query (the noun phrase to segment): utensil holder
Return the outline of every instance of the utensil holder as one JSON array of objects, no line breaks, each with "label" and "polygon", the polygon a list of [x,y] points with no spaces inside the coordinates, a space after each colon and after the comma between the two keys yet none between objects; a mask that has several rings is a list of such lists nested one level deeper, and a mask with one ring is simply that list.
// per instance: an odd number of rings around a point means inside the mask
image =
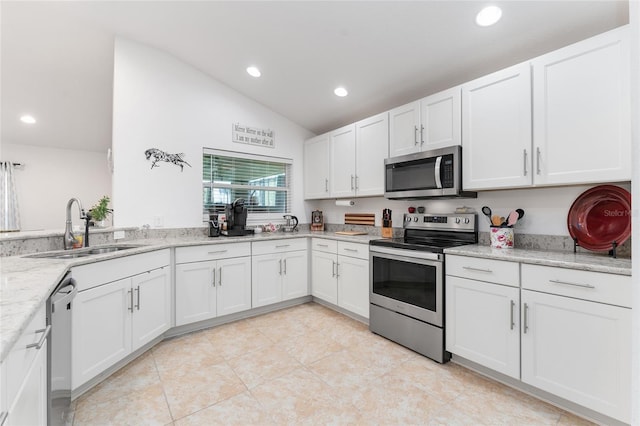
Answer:
[{"label": "utensil holder", "polygon": [[490,244],[492,248],[505,248],[509,249],[514,247],[514,229],[511,227],[498,227],[490,226]]}]

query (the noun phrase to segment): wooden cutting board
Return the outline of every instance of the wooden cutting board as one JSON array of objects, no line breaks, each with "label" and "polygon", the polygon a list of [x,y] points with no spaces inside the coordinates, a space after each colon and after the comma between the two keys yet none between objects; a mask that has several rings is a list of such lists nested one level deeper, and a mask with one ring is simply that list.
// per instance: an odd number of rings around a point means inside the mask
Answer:
[{"label": "wooden cutting board", "polygon": [[355,231],[338,231],[334,234],[341,235],[355,236],[358,235],[365,235],[369,234],[367,232]]}]

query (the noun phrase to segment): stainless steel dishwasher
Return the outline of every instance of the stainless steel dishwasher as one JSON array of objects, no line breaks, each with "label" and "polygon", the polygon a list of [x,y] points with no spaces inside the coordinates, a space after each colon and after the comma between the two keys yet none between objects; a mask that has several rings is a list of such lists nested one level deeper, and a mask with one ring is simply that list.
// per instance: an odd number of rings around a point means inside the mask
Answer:
[{"label": "stainless steel dishwasher", "polygon": [[72,277],[68,272],[49,298],[47,304],[47,324],[51,324],[51,332],[49,337],[48,354],[48,426],[54,426],[70,424],[71,386],[71,316],[72,302],[77,293],[76,281]]}]

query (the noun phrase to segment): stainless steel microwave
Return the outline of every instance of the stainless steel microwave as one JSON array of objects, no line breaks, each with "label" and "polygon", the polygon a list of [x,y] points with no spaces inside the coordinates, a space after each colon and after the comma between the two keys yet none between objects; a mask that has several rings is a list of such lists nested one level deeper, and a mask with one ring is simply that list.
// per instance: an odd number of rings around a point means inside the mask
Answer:
[{"label": "stainless steel microwave", "polygon": [[461,146],[452,146],[445,148],[385,159],[385,198],[392,199],[456,198],[458,197],[477,198],[477,192],[462,191],[462,163]]}]

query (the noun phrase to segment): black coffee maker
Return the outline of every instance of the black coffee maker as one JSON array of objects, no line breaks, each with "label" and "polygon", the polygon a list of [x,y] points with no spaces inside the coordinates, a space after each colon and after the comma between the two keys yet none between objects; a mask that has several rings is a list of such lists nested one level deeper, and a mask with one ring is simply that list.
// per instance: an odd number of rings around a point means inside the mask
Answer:
[{"label": "black coffee maker", "polygon": [[222,234],[229,236],[238,236],[245,235],[248,233],[245,229],[247,220],[247,210],[244,199],[237,199],[231,204],[227,204],[225,207],[225,213],[227,225],[226,226],[226,230],[223,229]]}]

